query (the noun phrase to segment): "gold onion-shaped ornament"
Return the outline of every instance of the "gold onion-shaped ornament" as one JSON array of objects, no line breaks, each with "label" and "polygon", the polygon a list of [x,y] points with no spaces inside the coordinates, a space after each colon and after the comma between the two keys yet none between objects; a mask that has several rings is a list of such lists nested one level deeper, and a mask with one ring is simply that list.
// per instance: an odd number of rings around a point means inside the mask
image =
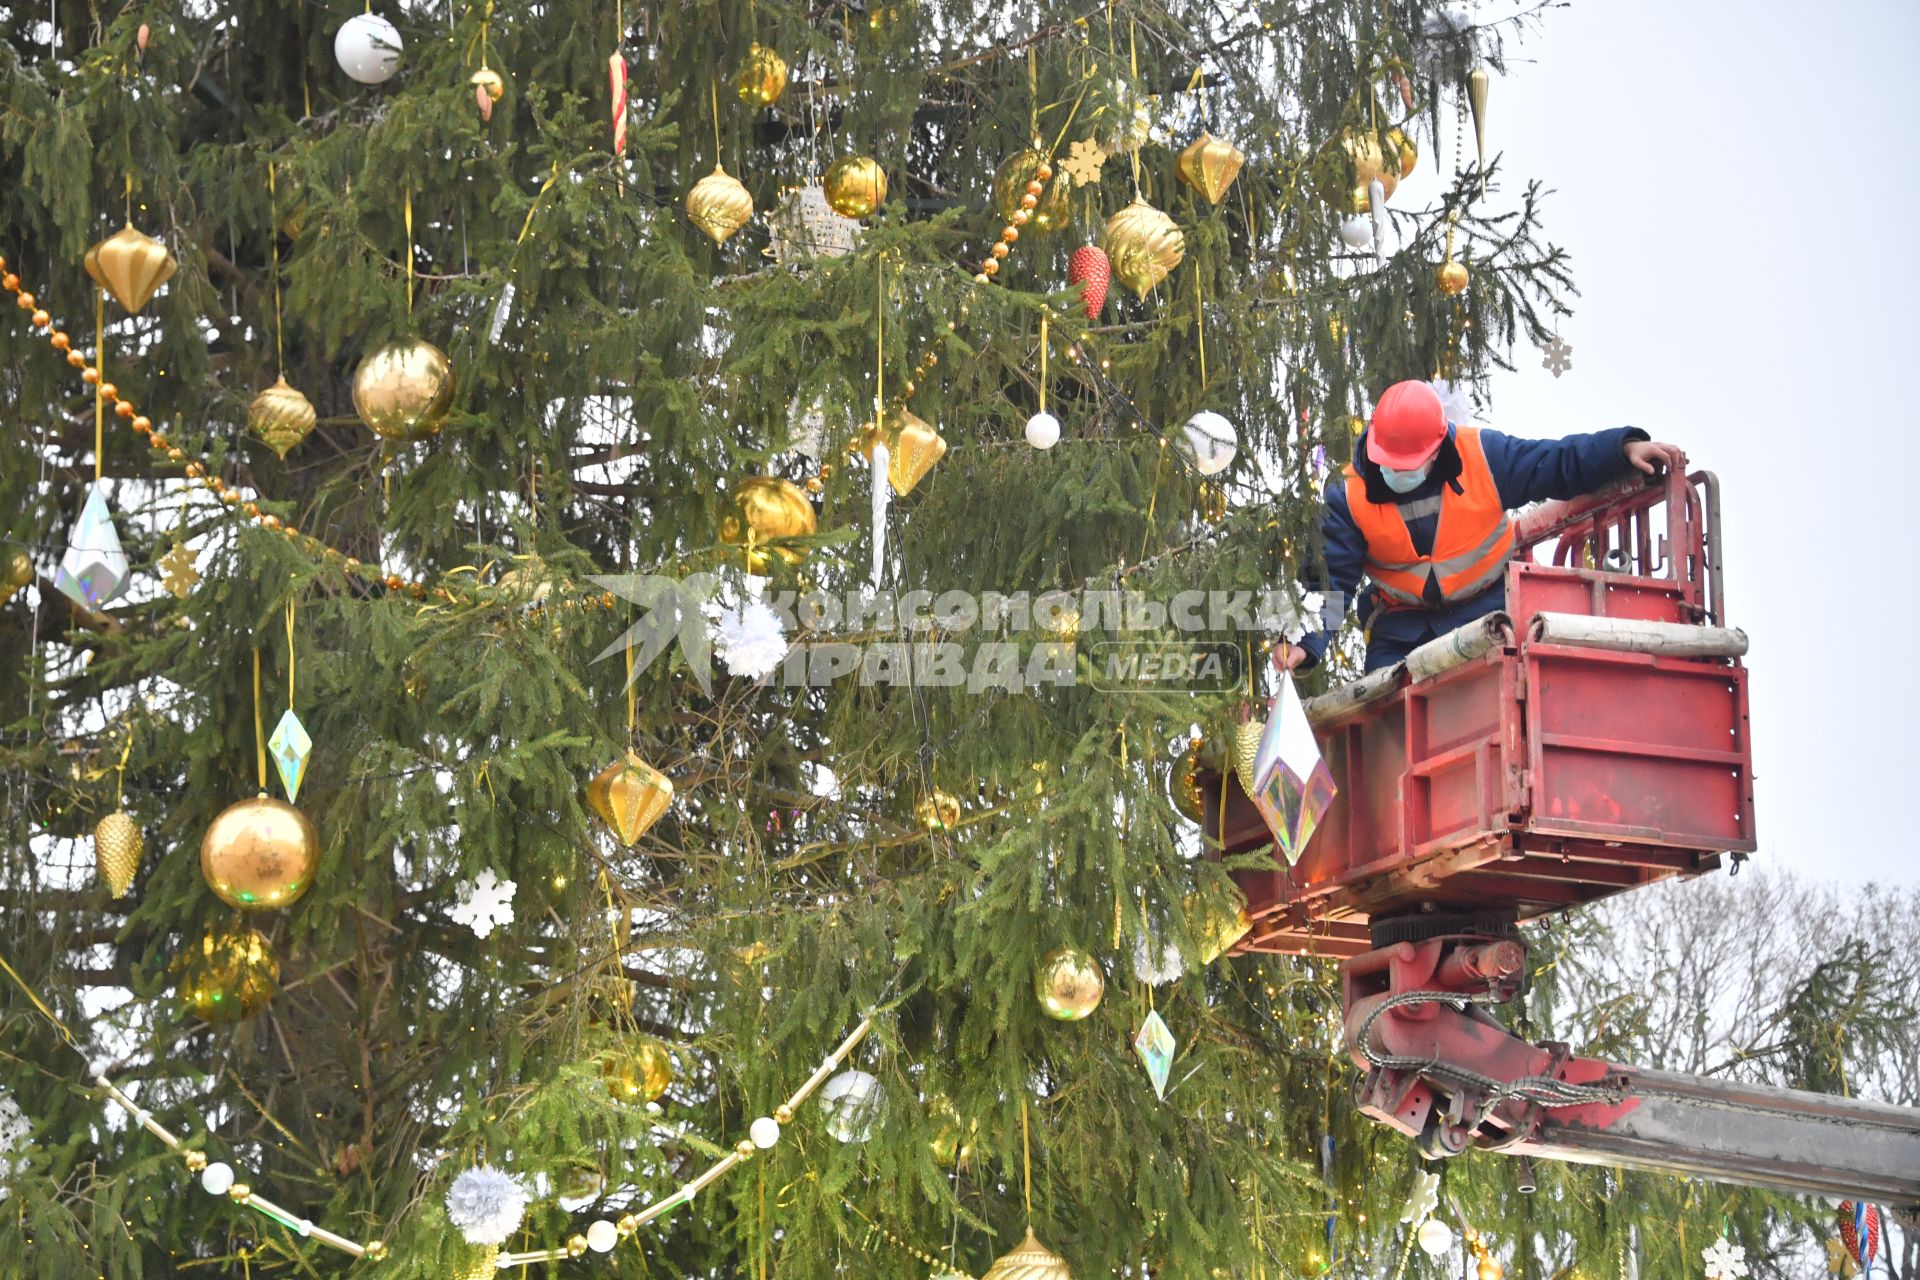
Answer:
[{"label": "gold onion-shaped ornament", "polygon": [[735,87],[741,101],[758,106],[770,106],[780,98],[788,82],[788,64],[777,52],[756,42],[750,46],[745,62],[735,79]]},{"label": "gold onion-shaped ornament", "polygon": [[455,376],[447,356],[439,348],[421,339],[405,339],[387,343],[366,356],[355,371],[351,393],[356,412],[368,429],[384,439],[403,441],[423,440],[440,432],[455,392]]},{"label": "gold onion-shaped ornament", "polygon": [[289,384],[282,375],[269,387],[258,394],[249,405],[248,422],[251,432],[283,458],[310,434],[317,420],[316,410],[307,397]]},{"label": "gold onion-shaped ornament", "polygon": [[276,993],[280,969],[267,937],[251,928],[204,935],[198,946],[183,954],[173,965],[179,973],[177,990],[182,1006],[205,1022],[221,1025],[236,1023],[257,1014]]},{"label": "gold onion-shaped ornament", "polygon": [[85,270],[95,282],[110,292],[128,313],[138,313],[151,298],[157,289],[174,275],[178,262],[162,242],[135,229],[130,222],[118,232],[90,248],[84,258]]},{"label": "gold onion-shaped ornament", "polygon": [[224,902],[244,910],[263,910],[288,906],[299,899],[313,883],[320,852],[319,836],[312,822],[296,807],[263,794],[234,804],[218,815],[203,839],[200,855],[202,873],[213,892]]},{"label": "gold onion-shaped ornament", "polygon": [[94,833],[94,849],[97,873],[116,900],[126,894],[139,867],[144,851],[144,836],[138,824],[125,811],[117,810],[104,816],[96,826]]},{"label": "gold onion-shaped ornament", "polygon": [[823,187],[829,207],[843,216],[857,219],[868,217],[884,204],[888,190],[886,172],[872,156],[846,156],[834,161],[823,178]]},{"label": "gold onion-shaped ornament", "polygon": [[605,1059],[602,1068],[603,1079],[611,1096],[617,1101],[629,1103],[645,1103],[655,1101],[667,1091],[673,1081],[673,1064],[670,1051],[659,1040],[643,1040],[630,1052],[618,1052]]},{"label": "gold onion-shaped ornament", "polygon": [[622,759],[607,767],[589,783],[585,794],[588,804],[612,829],[624,845],[631,847],[654,825],[670,806],[673,796],[672,781],[629,748]]},{"label": "gold onion-shaped ornament", "polygon": [[1239,174],[1244,163],[1245,156],[1234,144],[1204,132],[1185,148],[1178,157],[1177,172],[1181,180],[1204,196],[1211,203],[1218,204]]},{"label": "gold onion-shaped ornament", "polygon": [[724,242],[746,225],[754,213],[752,199],[746,188],[717,164],[714,171],[697,182],[687,196],[685,206],[691,221],[717,244]]},{"label": "gold onion-shaped ornament", "polygon": [[[896,413],[894,424],[883,434],[889,450],[888,473],[889,481],[896,494],[904,497],[918,484],[947,451],[947,443],[934,427],[909,411],[901,410]],[[860,452],[871,460],[875,446],[883,437],[882,429],[870,423],[865,429],[860,444]]]},{"label": "gold onion-shaped ornament", "polygon": [[996,211],[1003,223],[1013,223],[1015,214],[1022,209],[1022,198],[1029,194],[1036,194],[1036,203],[1029,213],[1025,229],[1042,233],[1057,230],[1070,224],[1070,180],[1063,174],[1057,174],[1044,184],[1038,194],[1029,191],[1047,157],[1040,150],[1028,149],[1014,154],[1001,163],[994,177],[993,194]]},{"label": "gold onion-shaped ornament", "polygon": [[1101,246],[1109,258],[1114,276],[1141,298],[1165,279],[1184,257],[1184,235],[1168,214],[1137,198],[1133,202],[1109,217],[1103,230]]},{"label": "gold onion-shaped ornament", "polygon": [[[777,477],[754,477],[740,483],[732,495],[739,514],[730,515],[721,523],[720,536],[722,542],[737,546],[748,544],[750,535],[753,548],[748,557],[750,572],[761,573],[769,561],[762,545],[812,535],[817,527],[813,505],[798,486]],[[773,551],[787,564],[798,564],[805,558],[806,550],[775,545]]]},{"label": "gold onion-shaped ornament", "polygon": [[1022,1241],[1012,1250],[996,1259],[981,1280],[1072,1280],[1072,1273],[1066,1261],[1041,1243],[1029,1226]]},{"label": "gold onion-shaped ornament", "polygon": [[1189,924],[1199,945],[1202,964],[1210,964],[1228,952],[1252,930],[1253,922],[1245,900],[1240,898],[1231,908],[1215,901],[1197,903],[1191,895],[1188,900]]}]

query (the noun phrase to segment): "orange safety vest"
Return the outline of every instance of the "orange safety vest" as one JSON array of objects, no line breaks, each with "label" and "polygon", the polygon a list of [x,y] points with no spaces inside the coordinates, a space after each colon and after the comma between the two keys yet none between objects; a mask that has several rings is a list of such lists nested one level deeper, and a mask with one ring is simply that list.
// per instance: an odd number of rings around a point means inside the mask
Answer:
[{"label": "orange safety vest", "polygon": [[1349,512],[1366,542],[1366,570],[1387,607],[1431,607],[1425,591],[1429,579],[1437,579],[1443,603],[1470,599],[1498,581],[1513,550],[1513,532],[1476,429],[1456,428],[1455,441],[1463,465],[1457,494],[1451,484],[1441,486],[1438,521],[1431,554],[1422,557],[1416,550],[1400,503],[1374,503],[1367,500],[1365,481],[1351,463],[1344,469]]}]

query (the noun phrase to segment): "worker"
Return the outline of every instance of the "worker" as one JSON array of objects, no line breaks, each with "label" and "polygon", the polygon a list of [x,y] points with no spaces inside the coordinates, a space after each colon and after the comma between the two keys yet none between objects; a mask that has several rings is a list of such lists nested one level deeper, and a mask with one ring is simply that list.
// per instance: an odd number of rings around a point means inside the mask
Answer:
[{"label": "worker", "polygon": [[1679,447],[1652,441],[1645,431],[1626,427],[1550,440],[1520,439],[1499,432],[1449,424],[1437,389],[1425,381],[1403,381],[1386,388],[1354,450],[1354,460],[1327,484],[1321,527],[1325,549],[1323,629],[1275,655],[1286,669],[1308,668],[1319,662],[1364,576],[1370,582],[1357,607],[1367,638],[1365,671],[1394,665],[1421,644],[1505,606],[1505,565],[1515,544],[1507,511],[1533,502],[1577,497],[1637,470],[1650,476],[1664,469],[1684,470],[1686,459]]}]

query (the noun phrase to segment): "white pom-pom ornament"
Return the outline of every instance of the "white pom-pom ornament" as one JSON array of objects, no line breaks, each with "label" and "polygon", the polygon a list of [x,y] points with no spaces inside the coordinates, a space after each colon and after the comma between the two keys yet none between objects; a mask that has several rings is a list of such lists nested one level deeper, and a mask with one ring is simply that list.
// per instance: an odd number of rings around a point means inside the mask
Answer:
[{"label": "white pom-pom ornament", "polygon": [[1062,429],[1059,420],[1050,413],[1042,411],[1031,416],[1025,425],[1024,433],[1027,443],[1035,449],[1048,450],[1058,442]]},{"label": "white pom-pom ornament", "polygon": [[1190,418],[1183,428],[1180,444],[1183,450],[1201,476],[1212,476],[1229,467],[1237,452],[1237,434],[1232,424],[1221,414],[1203,410]]},{"label": "white pom-pom ornament", "polygon": [[781,1134],[781,1127],[775,1119],[769,1116],[762,1116],[752,1121],[749,1131],[749,1137],[756,1147],[762,1150],[772,1149],[778,1142]]},{"label": "white pom-pom ornament", "polygon": [[403,44],[399,31],[384,17],[371,13],[363,13],[349,18],[336,33],[334,48],[336,59],[345,73],[354,80],[364,84],[379,84],[390,78],[398,68]]},{"label": "white pom-pom ornament", "polygon": [[1417,1233],[1417,1241],[1422,1250],[1430,1256],[1438,1257],[1450,1251],[1454,1244],[1454,1233],[1445,1222],[1437,1218],[1428,1218],[1420,1227]]},{"label": "white pom-pom ornament", "polygon": [[520,1227],[530,1197],[527,1188],[511,1175],[491,1166],[483,1165],[462,1171],[455,1177],[445,1197],[448,1219],[471,1245],[497,1246],[505,1243]]},{"label": "white pom-pom ornament", "polygon": [[233,1169],[224,1162],[215,1162],[206,1166],[201,1172],[200,1181],[203,1188],[207,1193],[217,1196],[225,1195],[236,1181]]},{"label": "white pom-pom ornament", "polygon": [[1373,242],[1373,230],[1370,218],[1364,215],[1356,215],[1346,218],[1341,224],[1340,237],[1347,246],[1357,250],[1367,248]]}]

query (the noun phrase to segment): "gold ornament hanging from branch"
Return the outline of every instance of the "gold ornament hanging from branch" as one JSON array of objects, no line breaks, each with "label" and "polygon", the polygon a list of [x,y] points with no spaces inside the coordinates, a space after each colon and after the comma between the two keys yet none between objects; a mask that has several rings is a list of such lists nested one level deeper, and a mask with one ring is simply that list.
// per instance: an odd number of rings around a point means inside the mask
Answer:
[{"label": "gold ornament hanging from branch", "polygon": [[249,405],[248,420],[250,431],[283,458],[310,434],[318,420],[316,410],[304,394],[291,386],[282,375],[269,387],[258,394]]},{"label": "gold ornament hanging from branch", "polygon": [[1467,266],[1454,258],[1454,226],[1450,220],[1447,233],[1445,259],[1435,271],[1436,284],[1443,294],[1456,297],[1468,288],[1470,278]]},{"label": "gold ornament hanging from branch", "polygon": [[319,836],[312,822],[296,807],[263,794],[230,806],[216,818],[203,839],[200,855],[202,873],[211,889],[224,902],[244,910],[264,910],[288,906],[299,899],[313,883],[320,852]]},{"label": "gold ornament hanging from branch", "polygon": [[981,1280],[1072,1280],[1072,1273],[1066,1261],[1041,1243],[1029,1226],[1022,1241],[1011,1250],[994,1261]]},{"label": "gold ornament hanging from branch", "polygon": [[1109,217],[1103,230],[1101,245],[1110,260],[1113,276],[1142,299],[1180,264],[1184,256],[1184,235],[1167,214],[1136,197],[1133,202]]},{"label": "gold ornament hanging from branch", "polygon": [[389,342],[364,358],[354,374],[352,397],[356,411],[367,428],[385,440],[410,441],[428,438],[441,431],[455,392],[455,376],[445,352],[420,338]]},{"label": "gold ornament hanging from branch", "polygon": [[1035,972],[1034,983],[1035,996],[1048,1016],[1060,1021],[1076,1021],[1086,1018],[1097,1008],[1104,994],[1104,975],[1097,961],[1088,953],[1072,947],[1061,947],[1044,956]]},{"label": "gold ornament hanging from branch", "polygon": [[696,183],[686,198],[685,206],[691,221],[717,244],[723,243],[747,224],[754,212],[751,196],[743,185],[717,164],[713,172]]},{"label": "gold ornament hanging from branch", "polygon": [[250,1018],[268,1003],[277,990],[279,967],[268,939],[256,930],[244,929],[204,935],[199,944],[174,962],[179,975],[177,991],[183,1007],[208,1024],[228,1025]]},{"label": "gold ornament hanging from branch", "polygon": [[504,80],[497,71],[484,64],[469,77],[468,83],[474,90],[476,106],[484,123],[490,122],[493,107],[503,98],[506,86]]},{"label": "gold ornament hanging from branch", "polygon": [[673,1080],[673,1063],[670,1051],[658,1040],[644,1039],[630,1052],[617,1052],[606,1059],[602,1067],[602,1075],[611,1096],[617,1101],[628,1103],[651,1103],[665,1094]]},{"label": "gold ornament hanging from branch", "polygon": [[886,172],[872,156],[847,156],[833,161],[822,181],[829,207],[842,216],[859,219],[867,218],[884,204],[888,190]]},{"label": "gold ornament hanging from branch", "polygon": [[780,54],[755,42],[750,46],[745,62],[735,78],[735,88],[740,99],[748,104],[761,107],[771,106],[781,97],[787,85],[789,72],[788,64]]},{"label": "gold ornament hanging from branch", "polygon": [[135,229],[130,222],[118,232],[90,248],[84,258],[85,270],[95,282],[110,293],[128,313],[138,314],[159,288],[177,271],[178,262],[162,242]]},{"label": "gold ornament hanging from branch", "polygon": [[[918,484],[947,451],[947,443],[934,427],[909,411],[898,410],[884,436],[889,451],[888,476],[891,487],[898,496],[905,496]],[[875,444],[883,439],[881,428],[869,423],[863,430],[859,451],[871,461]]]},{"label": "gold ornament hanging from branch", "polygon": [[723,520],[720,531],[721,542],[735,546],[753,544],[748,557],[750,572],[762,573],[768,565],[767,544],[774,544],[770,550],[790,566],[804,561],[806,550],[777,545],[787,539],[810,536],[817,530],[815,512],[805,493],[789,481],[774,477],[753,477],[741,483],[732,494],[738,513]]},{"label": "gold ornament hanging from branch", "polygon": [[1178,157],[1177,172],[1180,179],[1201,194],[1211,203],[1218,204],[1239,174],[1244,163],[1245,156],[1234,144],[1204,132],[1185,148]]},{"label": "gold ornament hanging from branch", "polygon": [[102,818],[94,830],[94,849],[97,873],[108,888],[112,897],[117,900],[126,894],[137,872],[144,853],[144,836],[138,824],[124,811],[117,809]]},{"label": "gold ornament hanging from branch", "polygon": [[31,583],[34,577],[34,568],[30,556],[23,550],[15,548],[6,553],[4,575],[0,580],[0,605],[4,605],[20,590]]},{"label": "gold ornament hanging from branch", "polygon": [[996,211],[1003,223],[1013,221],[1015,214],[1024,208],[1030,214],[1024,228],[1031,232],[1046,233],[1066,227],[1071,220],[1070,198],[1072,182],[1064,176],[1056,177],[1044,153],[1037,149],[1027,149],[1012,155],[1000,165],[994,177],[993,194]]},{"label": "gold ornament hanging from branch", "polygon": [[672,781],[629,748],[622,759],[607,767],[588,784],[586,796],[589,807],[609,825],[624,845],[630,848],[667,812],[673,797]]},{"label": "gold ornament hanging from branch", "polygon": [[1204,822],[1204,799],[1199,779],[1201,739],[1196,736],[1171,763],[1168,778],[1168,795],[1177,812],[1196,825]]},{"label": "gold ornament hanging from branch", "polygon": [[915,820],[929,832],[949,831],[958,825],[961,815],[961,803],[952,794],[936,789],[919,799],[915,807]]}]

